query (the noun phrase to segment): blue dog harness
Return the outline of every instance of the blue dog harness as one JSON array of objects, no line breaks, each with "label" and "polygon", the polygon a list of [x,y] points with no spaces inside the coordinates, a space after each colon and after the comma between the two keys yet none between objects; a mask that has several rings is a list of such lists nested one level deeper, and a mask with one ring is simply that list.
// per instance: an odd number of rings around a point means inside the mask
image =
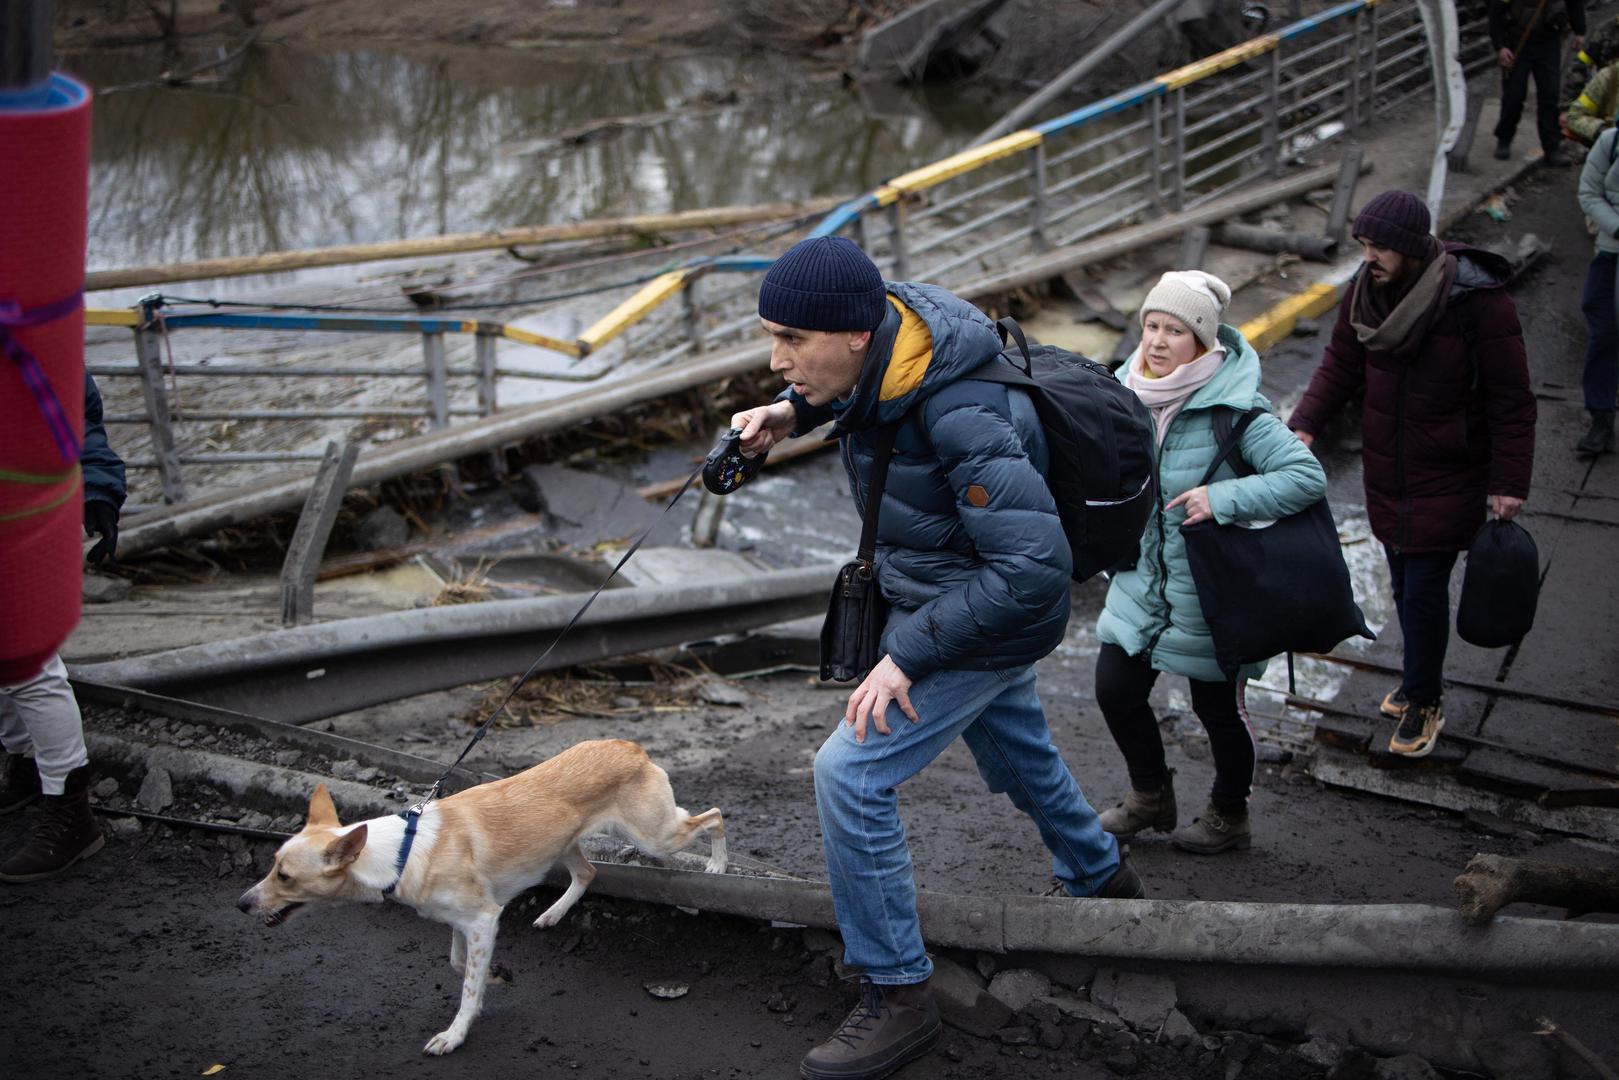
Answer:
[{"label": "blue dog harness", "polygon": [[406,822],[405,832],[396,863],[396,876],[394,882],[382,890],[383,896],[391,896],[401,881],[414,841],[419,821],[424,808],[421,803],[398,813]]}]

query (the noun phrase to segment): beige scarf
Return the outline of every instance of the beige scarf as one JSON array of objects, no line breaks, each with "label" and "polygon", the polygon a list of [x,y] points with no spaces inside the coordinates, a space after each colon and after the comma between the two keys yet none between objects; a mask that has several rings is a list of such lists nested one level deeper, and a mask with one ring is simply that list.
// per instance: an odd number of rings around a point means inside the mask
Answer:
[{"label": "beige scarf", "polygon": [[1144,354],[1139,348],[1129,361],[1125,383],[1151,410],[1156,426],[1157,444],[1161,446],[1170,423],[1191,397],[1214,377],[1224,359],[1225,347],[1218,345],[1214,349],[1160,377],[1153,376],[1147,368]]}]

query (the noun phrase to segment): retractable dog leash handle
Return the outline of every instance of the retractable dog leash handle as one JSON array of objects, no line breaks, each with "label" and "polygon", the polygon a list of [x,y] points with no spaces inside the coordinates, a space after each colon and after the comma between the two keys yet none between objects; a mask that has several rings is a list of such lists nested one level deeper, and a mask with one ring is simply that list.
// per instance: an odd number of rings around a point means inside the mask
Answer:
[{"label": "retractable dog leash handle", "polygon": [[707,457],[702,470],[702,477],[705,488],[714,494],[725,495],[735,490],[753,478],[762,467],[768,454],[768,450],[753,456],[743,453],[740,447],[742,428],[731,428],[716,444]]}]

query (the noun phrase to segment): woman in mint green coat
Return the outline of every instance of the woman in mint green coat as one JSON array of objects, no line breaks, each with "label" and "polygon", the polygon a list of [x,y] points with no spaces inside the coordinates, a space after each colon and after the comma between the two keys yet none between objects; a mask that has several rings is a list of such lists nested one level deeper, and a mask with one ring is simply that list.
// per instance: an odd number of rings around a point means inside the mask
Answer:
[{"label": "woman in mint green coat", "polygon": [[[1221,673],[1199,601],[1179,526],[1213,519],[1222,524],[1276,519],[1299,512],[1326,494],[1325,473],[1316,458],[1269,410],[1269,402],[1260,393],[1259,357],[1237,329],[1219,321],[1231,291],[1222,280],[1200,271],[1176,271],[1164,274],[1142,305],[1143,344],[1117,374],[1149,406],[1156,424],[1158,505],[1144,532],[1137,565],[1113,576],[1098,625],[1097,700],[1128,767],[1132,790],[1120,804],[1101,815],[1104,828],[1122,838],[1150,829],[1169,831],[1177,847],[1206,854],[1250,846],[1249,802],[1256,748],[1243,699],[1246,681],[1263,673],[1264,663],[1248,665],[1232,680]],[[1171,776],[1148,696],[1161,671],[1188,678],[1194,711],[1208,732],[1216,770],[1210,804],[1192,824],[1179,830]],[[1228,432],[1239,414],[1257,406],[1268,410],[1243,432],[1239,453],[1254,474],[1239,477],[1228,458],[1206,487],[1200,483],[1217,450],[1215,415],[1226,409]]]}]

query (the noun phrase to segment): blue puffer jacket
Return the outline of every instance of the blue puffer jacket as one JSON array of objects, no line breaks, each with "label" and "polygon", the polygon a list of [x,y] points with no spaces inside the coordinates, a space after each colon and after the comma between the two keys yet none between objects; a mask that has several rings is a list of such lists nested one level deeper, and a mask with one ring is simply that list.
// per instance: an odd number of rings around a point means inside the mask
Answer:
[{"label": "blue puffer jacket", "polygon": [[115,507],[121,507],[126,497],[125,465],[122,459],[110,446],[103,422],[102,400],[93,378],[86,371],[83,439],[80,459],[85,501],[100,500],[111,503]]},{"label": "blue puffer jacket", "polygon": [[[1200,483],[1217,448],[1212,409],[1218,405],[1244,411],[1254,407],[1271,408],[1267,399],[1259,393],[1260,371],[1257,353],[1234,327],[1222,324],[1217,334],[1227,353],[1214,377],[1198,390],[1171,422],[1158,451],[1159,509],[1147,522],[1136,567],[1113,576],[1096,630],[1099,641],[1116,645],[1133,657],[1149,651],[1152,668],[1204,681],[1224,682],[1202,611],[1179,527],[1186,515],[1184,505],[1165,512],[1164,505]],[[1325,471],[1310,451],[1274,415],[1265,414],[1246,428],[1239,451],[1255,474],[1239,478],[1228,460],[1216,473],[1208,492],[1212,514],[1219,524],[1279,518],[1299,512],[1325,495]],[[1262,662],[1242,668],[1241,678],[1258,678],[1267,666]],[[1122,381],[1137,355],[1117,373]]]},{"label": "blue puffer jacket", "polygon": [[856,388],[847,401],[814,408],[790,391],[801,432],[834,417],[856,505],[863,510],[879,427],[900,420],[881,504],[877,536],[877,580],[889,604],[909,618],[892,618],[883,648],[911,680],[937,669],[995,670],[1031,663],[1049,653],[1062,640],[1069,612],[1070,550],[1043,475],[1048,460],[1044,434],[1027,393],[1002,385],[961,378],[1001,352],[996,327],[974,306],[935,286],[891,281],[888,286],[891,310],[874,337]]}]

